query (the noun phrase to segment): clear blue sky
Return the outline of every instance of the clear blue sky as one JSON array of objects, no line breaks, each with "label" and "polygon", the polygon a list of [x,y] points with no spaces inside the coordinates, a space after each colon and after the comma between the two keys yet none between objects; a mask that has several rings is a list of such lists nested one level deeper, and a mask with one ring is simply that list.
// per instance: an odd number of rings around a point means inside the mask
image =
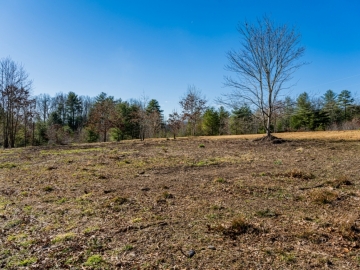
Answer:
[{"label": "clear blue sky", "polygon": [[294,25],[302,35],[302,44],[307,48],[303,60],[312,63],[301,68],[294,76],[295,85],[291,92],[293,97],[306,90],[311,96],[322,95],[326,90],[331,89],[338,93],[344,89],[350,90],[354,96],[360,94],[360,14],[360,0],[319,0],[315,1],[303,0],[230,1],[224,0],[191,1],[183,0],[144,1],[78,0],[0,0],[0,58],[9,56],[16,62],[22,63],[33,81],[33,94],[47,93],[53,96],[58,92],[66,93],[73,91],[80,95],[96,96],[102,91],[124,100],[139,98],[143,95],[157,99],[167,115],[174,109],[179,109],[178,101],[185,93],[188,85],[196,85],[209,100],[209,104],[213,104],[215,98],[231,90],[223,87],[223,76],[228,75],[224,68],[227,63],[226,52],[231,49],[239,47],[239,36],[236,30],[237,24],[246,20],[253,21],[267,13],[276,23]]}]

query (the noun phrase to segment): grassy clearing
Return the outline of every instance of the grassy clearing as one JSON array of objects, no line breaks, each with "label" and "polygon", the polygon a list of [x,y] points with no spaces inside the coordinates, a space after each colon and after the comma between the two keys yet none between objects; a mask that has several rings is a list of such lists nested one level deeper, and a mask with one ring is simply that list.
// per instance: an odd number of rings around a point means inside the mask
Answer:
[{"label": "grassy clearing", "polygon": [[[88,145],[79,145],[49,148],[33,148],[6,150],[0,159],[0,176],[0,268],[9,269],[26,268],[47,269],[56,266],[62,269],[248,269],[308,269],[339,268],[356,269],[360,267],[360,178],[358,169],[360,162],[360,143],[350,137],[360,133],[344,132],[346,141],[341,139],[329,140],[326,132],[313,134],[324,134],[325,140],[304,140],[300,138],[278,145],[257,143],[237,137],[197,138],[170,140],[159,139],[142,142],[134,141]],[[284,134],[284,138],[289,135],[294,139],[297,134]]]}]

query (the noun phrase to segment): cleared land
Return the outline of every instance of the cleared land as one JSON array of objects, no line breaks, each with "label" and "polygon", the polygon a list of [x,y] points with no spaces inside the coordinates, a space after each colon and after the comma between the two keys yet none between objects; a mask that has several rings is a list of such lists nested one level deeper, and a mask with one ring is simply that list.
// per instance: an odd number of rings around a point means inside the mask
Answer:
[{"label": "cleared land", "polygon": [[[154,140],[39,148],[0,150],[0,268],[15,269],[22,267],[37,269],[272,269],[360,269],[360,131],[346,132],[321,132],[311,133],[312,140],[305,140],[306,133],[285,133],[276,135],[292,141],[280,144],[252,142],[252,136],[222,137],[208,137],[172,140]],[[190,259],[187,255],[190,249],[196,252]]]}]

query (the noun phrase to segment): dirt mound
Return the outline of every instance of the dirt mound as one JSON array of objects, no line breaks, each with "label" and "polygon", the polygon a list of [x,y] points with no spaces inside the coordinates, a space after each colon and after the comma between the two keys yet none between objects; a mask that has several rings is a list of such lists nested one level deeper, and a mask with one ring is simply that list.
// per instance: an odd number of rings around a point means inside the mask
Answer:
[{"label": "dirt mound", "polygon": [[271,144],[281,144],[285,142],[286,142],[288,141],[274,136],[272,135],[269,136],[266,136],[259,138],[254,139],[254,142],[273,143]]}]

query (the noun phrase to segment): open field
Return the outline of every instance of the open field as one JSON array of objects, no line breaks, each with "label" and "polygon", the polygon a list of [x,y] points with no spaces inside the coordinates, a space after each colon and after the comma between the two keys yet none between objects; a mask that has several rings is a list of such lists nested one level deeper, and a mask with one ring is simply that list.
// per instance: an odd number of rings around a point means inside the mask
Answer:
[{"label": "open field", "polygon": [[[183,138],[176,140],[163,139],[96,144],[4,150],[0,150],[0,268],[13,269],[24,267],[31,269],[322,269],[360,269],[360,131],[343,132],[317,132],[309,134],[312,140],[305,140],[306,133],[275,134],[290,141],[281,144],[259,143],[252,141],[253,136]],[[187,256],[190,250],[196,251],[192,257]]]}]

